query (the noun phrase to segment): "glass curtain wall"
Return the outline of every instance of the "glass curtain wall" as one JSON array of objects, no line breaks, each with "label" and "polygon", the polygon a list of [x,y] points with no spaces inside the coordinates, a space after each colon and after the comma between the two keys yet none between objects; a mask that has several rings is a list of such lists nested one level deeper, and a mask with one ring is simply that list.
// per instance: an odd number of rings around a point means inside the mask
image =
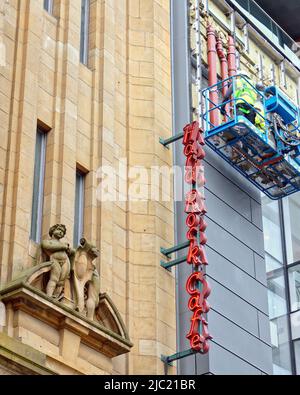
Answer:
[{"label": "glass curtain wall", "polygon": [[265,243],[265,250],[267,277],[267,281],[269,292],[269,309],[271,333],[271,339],[273,351],[273,358],[274,374],[300,374],[300,193],[279,201],[272,201],[264,196],[262,197],[263,209],[263,220]]},{"label": "glass curtain wall", "polygon": [[274,374],[291,374],[291,358],[289,350],[290,346],[288,324],[288,314],[286,288],[284,270],[284,253],[282,235],[282,226],[278,201],[269,200],[266,196],[263,196],[263,221],[265,244],[265,255],[266,263],[269,304],[270,327],[273,358],[273,366]]},{"label": "glass curtain wall", "polygon": [[283,209],[283,216],[286,246],[288,287],[290,303],[289,307],[291,328],[292,343],[294,356],[294,365],[295,373],[299,375],[300,373],[300,194],[296,194],[282,201]]}]

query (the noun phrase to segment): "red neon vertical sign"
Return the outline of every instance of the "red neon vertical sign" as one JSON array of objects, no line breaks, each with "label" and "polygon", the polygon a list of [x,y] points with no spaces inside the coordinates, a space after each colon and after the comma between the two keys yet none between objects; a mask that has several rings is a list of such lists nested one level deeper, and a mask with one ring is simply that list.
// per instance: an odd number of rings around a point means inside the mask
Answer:
[{"label": "red neon vertical sign", "polygon": [[189,339],[191,348],[197,352],[207,353],[209,349],[208,341],[213,338],[208,334],[208,324],[204,317],[210,308],[207,299],[210,294],[211,290],[203,272],[204,268],[208,264],[204,247],[207,242],[205,231],[207,226],[204,217],[207,212],[205,204],[205,199],[200,190],[203,190],[206,181],[204,175],[203,159],[205,158],[205,153],[204,148],[205,143],[203,131],[199,127],[199,122],[194,122],[184,127],[184,136],[183,141],[184,149],[184,153],[186,157],[185,180],[191,186],[191,190],[187,193],[185,201],[185,212],[187,216],[186,222],[188,229],[186,236],[190,243],[187,259],[187,263],[192,266],[193,272],[186,282],[186,289],[189,295],[188,307],[192,314],[191,321],[190,330],[186,337]]}]

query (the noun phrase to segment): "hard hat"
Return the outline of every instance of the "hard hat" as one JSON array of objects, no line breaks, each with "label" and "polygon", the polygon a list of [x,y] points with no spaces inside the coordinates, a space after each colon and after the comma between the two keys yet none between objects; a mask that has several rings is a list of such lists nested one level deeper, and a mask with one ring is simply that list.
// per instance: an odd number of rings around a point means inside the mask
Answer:
[{"label": "hard hat", "polygon": [[262,82],[258,82],[255,87],[256,87],[257,90],[263,92],[265,90],[265,86]]}]

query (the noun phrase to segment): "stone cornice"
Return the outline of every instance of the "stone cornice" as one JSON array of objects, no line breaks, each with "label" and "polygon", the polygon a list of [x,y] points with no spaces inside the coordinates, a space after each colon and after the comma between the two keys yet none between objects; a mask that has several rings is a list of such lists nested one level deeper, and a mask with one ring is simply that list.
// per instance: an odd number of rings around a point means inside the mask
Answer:
[{"label": "stone cornice", "polygon": [[[0,299],[5,305],[10,304],[14,310],[19,310],[24,311],[28,314],[44,322],[58,330],[66,328],[80,336],[83,342],[98,351],[111,358],[129,352],[132,345],[128,337],[127,331],[122,336],[97,322],[88,320],[86,317],[60,302],[56,301],[49,297],[41,291],[21,281],[13,283],[0,291]],[[106,299],[106,294],[102,296]]]}]

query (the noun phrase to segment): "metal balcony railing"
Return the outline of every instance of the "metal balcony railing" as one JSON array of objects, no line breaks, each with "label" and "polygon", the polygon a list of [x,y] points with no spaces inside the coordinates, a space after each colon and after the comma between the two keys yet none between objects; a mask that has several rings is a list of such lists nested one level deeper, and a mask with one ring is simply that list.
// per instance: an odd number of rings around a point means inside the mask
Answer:
[{"label": "metal balcony railing", "polygon": [[[300,68],[300,62],[299,57],[300,49],[300,45],[291,38],[280,26],[280,25],[273,20],[254,0],[226,0],[227,2],[240,12],[245,10],[244,17],[248,18],[250,23],[252,22],[254,28],[264,34],[271,42],[282,50],[289,60],[299,68]],[[253,19],[259,23],[254,23]]]}]

